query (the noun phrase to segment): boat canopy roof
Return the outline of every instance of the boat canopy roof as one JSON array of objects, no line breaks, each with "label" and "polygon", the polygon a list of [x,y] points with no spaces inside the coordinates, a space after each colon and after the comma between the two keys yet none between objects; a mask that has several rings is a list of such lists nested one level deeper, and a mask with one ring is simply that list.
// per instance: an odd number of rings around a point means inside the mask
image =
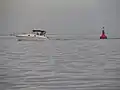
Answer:
[{"label": "boat canopy roof", "polygon": [[47,31],[41,30],[31,30],[34,32],[45,32]]}]

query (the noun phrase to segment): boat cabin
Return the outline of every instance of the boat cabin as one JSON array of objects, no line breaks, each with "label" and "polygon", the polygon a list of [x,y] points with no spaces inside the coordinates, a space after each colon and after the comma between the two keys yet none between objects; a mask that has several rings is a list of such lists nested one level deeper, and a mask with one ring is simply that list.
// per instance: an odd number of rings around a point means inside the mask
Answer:
[{"label": "boat cabin", "polygon": [[44,35],[45,37],[46,31],[40,30],[32,30],[33,33],[37,35],[43,36]]}]

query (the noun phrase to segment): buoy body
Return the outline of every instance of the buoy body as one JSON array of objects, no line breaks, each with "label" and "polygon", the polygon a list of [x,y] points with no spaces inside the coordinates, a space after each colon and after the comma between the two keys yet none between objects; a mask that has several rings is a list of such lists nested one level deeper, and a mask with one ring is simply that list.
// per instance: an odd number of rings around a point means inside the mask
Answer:
[{"label": "buoy body", "polygon": [[102,30],[102,36],[101,34],[100,39],[107,39],[107,35],[106,37],[104,30]]},{"label": "buoy body", "polygon": [[101,34],[100,39],[107,39],[107,36],[106,35],[102,35]]}]

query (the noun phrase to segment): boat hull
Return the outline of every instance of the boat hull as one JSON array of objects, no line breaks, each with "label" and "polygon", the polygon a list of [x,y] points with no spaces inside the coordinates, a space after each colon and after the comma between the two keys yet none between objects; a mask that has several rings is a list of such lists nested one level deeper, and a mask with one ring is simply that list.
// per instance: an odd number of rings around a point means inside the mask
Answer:
[{"label": "boat hull", "polygon": [[44,40],[48,40],[48,38],[43,36],[16,36],[18,41],[33,41]]}]

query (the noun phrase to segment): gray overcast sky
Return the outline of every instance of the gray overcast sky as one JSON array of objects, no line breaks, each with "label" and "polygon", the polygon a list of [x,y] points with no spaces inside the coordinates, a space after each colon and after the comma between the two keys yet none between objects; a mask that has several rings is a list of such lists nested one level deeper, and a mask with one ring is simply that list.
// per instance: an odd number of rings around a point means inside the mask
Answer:
[{"label": "gray overcast sky", "polygon": [[78,33],[82,34],[83,33],[89,34],[94,32],[95,34],[99,34],[101,31],[101,27],[104,26],[106,27],[106,30],[109,35],[114,35],[112,36],[119,35],[118,32],[120,33],[120,30],[118,30],[119,26],[118,24],[120,21],[118,20],[119,12],[118,10],[119,6],[119,0],[0,0],[0,33],[4,33],[21,32],[27,32],[31,31],[32,28],[40,28],[44,29],[49,33],[69,33],[73,34]]}]

